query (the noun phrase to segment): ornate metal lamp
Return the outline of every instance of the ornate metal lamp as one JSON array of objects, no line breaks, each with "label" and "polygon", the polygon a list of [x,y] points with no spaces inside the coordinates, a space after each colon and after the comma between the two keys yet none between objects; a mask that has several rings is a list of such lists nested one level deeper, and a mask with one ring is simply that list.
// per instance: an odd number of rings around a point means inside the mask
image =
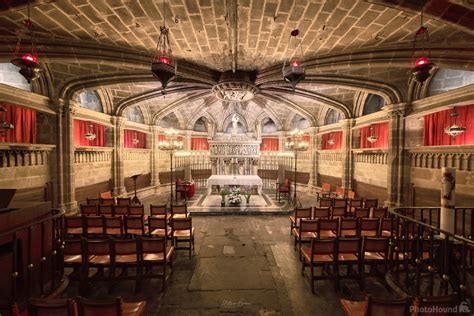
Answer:
[{"label": "ornate metal lamp", "polygon": [[332,146],[336,143],[334,138],[333,137],[332,133],[329,134],[329,140],[328,138],[327,143],[331,146]]},{"label": "ornate metal lamp", "polygon": [[92,141],[95,139],[96,139],[96,134],[94,132],[93,126],[92,122],[89,122],[88,126],[89,130],[88,131],[85,135],[86,136],[84,136],[87,140]]},{"label": "ornate metal lamp", "polygon": [[444,131],[447,134],[453,138],[455,138],[465,132],[466,132],[466,127],[464,127],[457,125],[457,118],[459,115],[456,110],[456,106],[455,108],[454,106],[453,111],[451,114],[452,121],[450,126],[445,128]]},{"label": "ornate metal lamp", "polygon": [[7,122],[5,117],[7,110],[5,107],[1,106],[0,107],[0,131],[5,133],[7,130],[14,129],[14,125],[11,123],[9,123]]},{"label": "ornate metal lamp", "polygon": [[169,39],[169,30],[166,26],[166,7],[165,2],[163,2],[164,18],[164,25],[160,27],[160,35],[158,40],[156,50],[152,62],[151,69],[153,76],[159,80],[162,84],[163,94],[167,93],[166,92],[166,88],[170,80],[176,75],[177,71],[177,64],[173,57]]},{"label": "ornate metal lamp", "polygon": [[170,156],[170,177],[171,175],[170,184],[170,206],[173,202],[174,197],[173,192],[173,157],[175,153],[183,148],[183,142],[178,139],[178,133],[179,132],[172,128],[171,129],[165,130],[166,140],[158,142],[159,149],[165,151],[169,152]]},{"label": "ornate metal lamp", "polygon": [[305,134],[301,130],[297,129],[290,132],[290,140],[285,143],[287,149],[294,152],[294,185],[293,202],[293,206],[297,207],[297,195],[296,191],[297,187],[296,179],[297,169],[297,156],[298,152],[302,152],[308,150],[309,146],[309,143],[305,141],[303,135]]},{"label": "ornate metal lamp", "polygon": [[[411,74],[412,74],[416,81],[422,84],[430,77],[433,75],[436,65],[429,60],[431,58],[430,49],[423,46],[429,42],[429,35],[428,28],[423,25],[423,3],[422,1],[420,28],[416,31],[415,36],[413,43],[413,53]],[[417,41],[422,43],[421,52],[421,56],[416,56],[416,51]]]},{"label": "ornate metal lamp", "polygon": [[135,145],[139,144],[140,142],[140,141],[137,136],[137,132],[135,131],[133,135],[132,144]]},{"label": "ornate metal lamp", "polygon": [[373,126],[370,126],[370,134],[367,138],[367,140],[371,143],[375,143],[378,139],[378,138],[375,134],[375,132]]},{"label": "ornate metal lamp", "polygon": [[20,68],[19,72],[29,83],[39,77],[42,70],[41,66],[38,61],[38,56],[36,47],[34,41],[34,29],[32,21],[30,19],[30,1],[28,1],[28,19],[23,21],[25,27],[29,30],[30,34],[31,52],[25,52],[21,53],[21,40],[19,37],[16,47],[15,54],[15,58],[11,60],[12,64]]},{"label": "ornate metal lamp", "polygon": [[[283,77],[285,81],[292,84],[293,88],[303,79],[305,78],[305,69],[302,65],[301,59],[303,55],[302,53],[301,38],[296,48],[295,54],[289,59],[288,66],[285,58],[283,65],[282,71]],[[296,39],[299,34],[299,30],[295,28],[291,33],[288,46],[289,47],[291,43],[292,38]],[[299,47],[300,51],[300,56],[296,53]]]}]

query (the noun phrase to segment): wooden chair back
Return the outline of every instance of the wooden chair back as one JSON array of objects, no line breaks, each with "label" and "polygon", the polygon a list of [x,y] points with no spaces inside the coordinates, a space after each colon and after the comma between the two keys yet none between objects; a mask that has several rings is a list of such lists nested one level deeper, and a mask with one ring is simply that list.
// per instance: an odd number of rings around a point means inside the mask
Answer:
[{"label": "wooden chair back", "polygon": [[332,238],[324,239],[319,239],[313,238],[311,241],[311,256],[312,260],[317,255],[334,255],[336,247],[336,239]]},{"label": "wooden chair back", "polygon": [[368,236],[372,237],[379,236],[379,228],[380,222],[379,218],[360,218],[360,232],[362,236]]},{"label": "wooden chair back", "polygon": [[330,208],[325,208],[313,207],[313,217],[314,219],[325,218],[330,218],[331,212]]},{"label": "wooden chair back", "polygon": [[85,216],[92,215],[98,215],[98,211],[97,204],[86,204],[88,205],[81,204],[80,207],[81,215],[87,215]]},{"label": "wooden chair back", "polygon": [[57,298],[53,299],[37,298],[31,298],[28,302],[28,316],[77,316],[78,314],[76,303],[73,299],[61,299]]},{"label": "wooden chair back", "polygon": [[191,217],[187,217],[185,218],[176,218],[172,219],[171,224],[172,229],[173,231],[186,230],[191,230],[192,228],[192,221]]},{"label": "wooden chair back", "polygon": [[131,205],[133,206],[129,206],[129,215],[134,216],[144,216],[145,214],[144,209],[144,205]]},{"label": "wooden chair back", "polygon": [[115,199],[111,197],[101,197],[100,200],[100,204],[105,205],[114,205],[115,203]]},{"label": "wooden chair back", "polygon": [[318,220],[317,234],[318,238],[325,238],[335,236],[333,237],[337,236],[337,234],[339,230],[339,220],[337,219],[330,219],[322,218]]},{"label": "wooden chair back", "polygon": [[[337,239],[337,252],[338,256],[351,254],[356,255],[357,255],[359,260],[363,259],[361,257],[361,238],[358,237],[350,238],[341,237]],[[340,256],[339,259],[340,261]]]},{"label": "wooden chair back", "polygon": [[341,207],[346,207],[347,205],[347,200],[344,198],[333,198],[332,202],[332,206]]},{"label": "wooden chair back", "polygon": [[[389,239],[385,237],[364,237],[363,246],[363,253],[369,252],[376,253],[381,253],[388,254],[389,246]],[[387,258],[387,256],[384,257]]]},{"label": "wooden chair back", "polygon": [[370,216],[370,209],[368,208],[359,208],[359,207],[355,209],[354,216],[358,218],[369,218]]},{"label": "wooden chair back", "polygon": [[115,299],[90,299],[81,297],[77,297],[77,303],[78,307],[79,315],[90,316],[118,316],[122,315],[121,307],[122,303],[122,299],[119,297]]},{"label": "wooden chair back", "polygon": [[148,220],[148,231],[150,235],[166,236],[168,232],[168,223],[167,225],[168,219],[165,217],[149,217]]},{"label": "wooden chair back", "polygon": [[131,198],[129,197],[125,197],[127,198],[117,198],[117,200],[116,205],[125,206],[130,206],[131,204]]},{"label": "wooden chair back", "polygon": [[340,187],[336,187],[336,191],[335,192],[337,197],[341,197],[344,198],[346,193],[346,190],[344,188]]},{"label": "wooden chair back", "polygon": [[187,209],[187,204],[182,204],[180,205],[172,205],[171,208],[171,214],[173,218],[177,216],[181,216],[186,217],[188,216]]},{"label": "wooden chair back", "polygon": [[347,198],[350,199],[355,199],[355,192],[351,190],[348,190],[347,194]]},{"label": "wooden chair back", "polygon": [[410,299],[408,298],[393,300],[378,299],[371,297],[373,296],[368,296],[367,301],[367,316],[389,315],[392,316],[404,316],[409,315],[410,303]]},{"label": "wooden chair back", "polygon": [[131,215],[124,217],[125,234],[130,236],[137,235],[145,235],[145,231],[144,220],[143,216],[137,215]]},{"label": "wooden chair back", "polygon": [[336,207],[337,206],[333,206],[332,208],[331,206],[331,216],[332,218],[336,218],[345,217],[346,215],[346,207],[342,206]]},{"label": "wooden chair back", "polygon": [[343,217],[342,219],[341,217],[339,237],[350,237],[359,236],[359,221],[357,218],[353,218]]},{"label": "wooden chair back", "polygon": [[364,207],[367,208],[374,208],[378,207],[378,199],[374,198],[376,199],[364,199]]},{"label": "wooden chair back", "polygon": [[295,220],[302,219],[308,219],[312,218],[312,209],[310,208],[296,208],[295,211]]},{"label": "wooden chair back", "polygon": [[129,205],[115,205],[114,208],[114,215],[117,216],[125,216],[130,215]]},{"label": "wooden chair back", "polygon": [[112,217],[104,217],[104,224],[105,234],[110,235],[119,236],[123,236],[124,232],[123,226],[124,227],[123,221],[123,217],[121,216],[114,216]]},{"label": "wooden chair back", "polygon": [[299,228],[300,234],[304,232],[312,232],[317,233],[318,229],[318,220],[312,219],[301,219]]},{"label": "wooden chair back", "polygon": [[100,198],[86,198],[86,201],[88,205],[96,205],[100,204]]},{"label": "wooden chair back", "polygon": [[374,208],[372,212],[372,217],[375,218],[385,218],[387,216],[388,212],[388,208],[386,207],[377,207],[379,208]]},{"label": "wooden chair back", "polygon": [[100,215],[109,216],[113,216],[114,214],[114,205],[112,204],[108,205],[110,204],[104,205],[106,204],[99,204],[99,210],[98,214]]},{"label": "wooden chair back", "polygon": [[322,191],[326,193],[330,191],[331,191],[331,185],[332,184],[328,183],[323,182],[322,185]]},{"label": "wooden chair back", "polygon": [[321,199],[320,197],[319,203],[319,207],[331,207],[332,205],[332,198],[326,198],[322,197]]},{"label": "wooden chair back", "polygon": [[86,236],[95,235],[101,235],[105,234],[104,223],[104,217],[102,216],[85,216],[84,219],[84,233]]},{"label": "wooden chair back", "polygon": [[167,205],[165,204],[163,205],[150,205],[150,216],[167,216]]},{"label": "wooden chair back", "polygon": [[65,223],[65,233],[69,235],[83,235],[84,233],[84,227],[83,216],[66,216],[64,217]]},{"label": "wooden chair back", "polygon": [[166,250],[166,237],[161,238],[153,237],[144,237],[140,238],[141,249],[141,253],[144,254],[164,254]]}]

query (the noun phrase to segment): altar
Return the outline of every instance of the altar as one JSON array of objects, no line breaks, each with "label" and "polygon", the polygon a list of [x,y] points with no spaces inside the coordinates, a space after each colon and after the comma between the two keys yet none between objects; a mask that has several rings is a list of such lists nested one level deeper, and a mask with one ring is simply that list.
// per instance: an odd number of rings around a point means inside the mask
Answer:
[{"label": "altar", "polygon": [[228,185],[245,186],[257,186],[258,190],[258,194],[261,195],[262,191],[263,183],[262,179],[256,175],[213,175],[208,178],[207,183],[208,194],[212,194],[212,187],[217,185],[222,186]]}]

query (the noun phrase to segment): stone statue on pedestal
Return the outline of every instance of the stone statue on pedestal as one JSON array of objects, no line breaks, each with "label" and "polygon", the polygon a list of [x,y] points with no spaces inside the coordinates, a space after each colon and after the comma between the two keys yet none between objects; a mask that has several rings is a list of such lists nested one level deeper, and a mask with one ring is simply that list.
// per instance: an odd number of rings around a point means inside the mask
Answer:
[{"label": "stone statue on pedestal", "polygon": [[232,117],[232,134],[237,134],[238,129],[238,125],[239,117],[234,113]]}]

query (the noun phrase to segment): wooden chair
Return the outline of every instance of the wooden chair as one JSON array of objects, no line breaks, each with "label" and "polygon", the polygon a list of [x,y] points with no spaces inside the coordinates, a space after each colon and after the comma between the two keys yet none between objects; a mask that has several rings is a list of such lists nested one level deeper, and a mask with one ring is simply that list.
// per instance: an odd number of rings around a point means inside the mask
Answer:
[{"label": "wooden chair", "polygon": [[303,242],[309,242],[312,238],[316,238],[317,237],[318,227],[318,220],[310,219],[302,219],[300,222],[299,228],[294,228],[294,249],[296,250],[298,245],[299,254],[301,260],[301,247]]},{"label": "wooden chair", "polygon": [[337,207],[342,207],[346,208],[347,206],[347,200],[344,198],[333,198],[332,201],[332,206]]},{"label": "wooden chair", "polygon": [[333,195],[334,197],[339,198],[344,198],[345,200],[346,190],[344,188],[340,187],[336,187],[336,189]]},{"label": "wooden chair", "polygon": [[123,217],[121,216],[114,216],[112,217],[104,217],[104,226],[105,234],[111,236],[118,237],[122,237],[124,234],[124,230]]},{"label": "wooden chair", "polygon": [[[177,251],[179,249],[189,250],[189,259],[191,259],[192,252],[194,251],[194,228],[192,225],[192,220],[190,216],[185,218],[171,218],[172,239],[172,243]],[[178,244],[180,242],[188,242],[190,246],[183,247],[185,246],[179,247]]]},{"label": "wooden chair", "polygon": [[117,216],[125,216],[130,215],[129,205],[115,205],[114,208],[114,215]]},{"label": "wooden chair", "polygon": [[100,204],[103,205],[110,206],[115,204],[115,199],[111,197],[106,198],[101,197],[100,200]]},{"label": "wooden chair", "polygon": [[73,299],[62,299],[54,298],[56,299],[47,298],[31,298],[28,302],[28,316],[43,316],[47,315],[62,316],[77,316],[78,314],[76,303]]},{"label": "wooden chair", "polygon": [[104,216],[85,216],[83,217],[84,223],[84,235],[87,237],[92,237],[103,236],[105,233]]},{"label": "wooden chair", "polygon": [[171,216],[172,215],[168,213],[166,204],[162,205],[150,205],[150,216],[157,217],[166,217],[168,220]]},{"label": "wooden chair", "polygon": [[130,197],[122,198],[121,199],[120,197],[116,199],[116,205],[123,206],[130,206],[131,204],[131,199]]},{"label": "wooden chair", "polygon": [[99,215],[110,216],[114,216],[114,205],[112,204],[108,205],[110,204],[105,205],[103,204],[99,204],[99,209],[98,213]]},{"label": "wooden chair", "polygon": [[182,182],[181,178],[178,178],[175,182],[175,200],[177,203],[178,199],[178,193],[182,195],[180,196],[186,196],[187,192],[187,190],[186,186],[183,185]]},{"label": "wooden chair", "polygon": [[347,194],[347,198],[350,200],[355,199],[356,194],[355,193],[354,191],[350,190],[348,190]]},{"label": "wooden chair", "polygon": [[380,230],[380,235],[383,237],[389,237],[393,234],[390,233],[392,232],[395,236],[397,232],[397,222],[394,218],[393,220],[390,218],[383,218],[381,219]]},{"label": "wooden chair", "polygon": [[389,248],[389,239],[384,237],[365,237],[363,241],[363,250],[362,250],[364,265],[367,264],[371,265],[371,270],[377,271],[377,264],[382,263],[384,266],[384,273],[388,272]]},{"label": "wooden chair", "polygon": [[[337,238],[336,275],[336,288],[339,289],[339,284],[341,279],[349,278],[353,278],[358,280],[360,289],[364,291],[364,278],[362,248],[361,238]],[[340,272],[340,265],[347,265],[347,272],[344,276]],[[357,265],[358,268],[356,273],[350,270],[354,264]]]},{"label": "wooden chair", "polygon": [[168,225],[168,221],[166,217],[157,217],[153,216],[148,218],[148,232],[150,236],[161,237],[165,237],[170,238],[171,236],[171,229]]},{"label": "wooden chair", "polygon": [[[113,260],[111,260],[111,271],[110,271],[112,282],[113,287],[118,279],[135,280],[135,292],[138,292],[140,288],[140,260],[141,256],[140,252],[139,239],[112,239],[112,254]],[[123,273],[119,276],[116,275],[116,269],[120,266],[124,272],[130,267],[135,267],[136,271],[134,276],[129,276],[128,273]]]},{"label": "wooden chair", "polygon": [[325,218],[330,218],[331,216],[331,212],[330,208],[323,208],[313,207],[313,215],[312,213],[314,219]]},{"label": "wooden chair", "polygon": [[[166,288],[167,272],[167,265],[169,264],[172,269],[172,263],[174,250],[174,246],[167,246],[167,237],[162,238],[141,238],[140,242],[141,246],[140,255],[141,253],[141,263],[147,268],[145,269],[141,268],[141,271],[143,271],[142,278],[154,278],[158,277],[162,278],[163,292]],[[158,265],[162,267],[162,274],[153,274],[153,265]]]},{"label": "wooden chair", "polygon": [[84,264],[83,260],[85,259],[82,255],[84,252],[84,238],[76,238],[72,239],[64,239],[63,259],[64,265],[66,267],[73,267],[74,271],[78,271]]},{"label": "wooden chair", "polygon": [[314,295],[314,284],[315,280],[328,279],[334,279],[333,275],[321,273],[322,274],[316,277],[314,269],[317,265],[323,265],[332,264],[335,272],[336,268],[334,256],[336,249],[336,240],[331,238],[332,239],[319,239],[313,238],[311,241],[311,246],[309,247],[302,248],[301,252],[303,256],[302,269],[302,275],[305,276],[305,269],[308,265],[310,267],[310,271],[311,289]]},{"label": "wooden chair", "polygon": [[[89,278],[89,272],[90,268],[99,268],[102,272],[106,268],[110,268],[113,263],[114,258],[112,257],[113,249],[112,240],[108,239],[87,239],[85,243],[85,250],[83,254],[83,258],[88,258],[84,262],[83,271],[84,279],[81,285],[81,289],[86,289]],[[103,276],[101,278],[94,276],[94,281],[103,280],[108,281],[109,293],[112,289],[112,276],[109,269],[108,277]]]},{"label": "wooden chair", "polygon": [[276,197],[278,200],[278,202],[280,202],[281,196],[282,194],[286,195],[287,199],[289,198],[290,192],[290,183],[288,179],[285,179],[283,183],[277,183],[276,186]]},{"label": "wooden chair", "polygon": [[378,206],[378,199],[374,198],[376,199],[364,199],[364,207],[367,208],[377,208]]},{"label": "wooden chair", "polygon": [[359,218],[369,218],[370,216],[370,209],[368,208],[356,208],[354,213],[354,217]]},{"label": "wooden chair", "polygon": [[388,212],[388,208],[386,207],[382,207],[378,208],[374,208],[372,211],[372,217],[375,218],[385,218],[387,216]]},{"label": "wooden chair", "polygon": [[318,220],[317,231],[317,238],[319,239],[332,238],[337,237],[337,236],[339,229],[339,220],[337,219],[326,219],[322,218]]},{"label": "wooden chair", "polygon": [[378,218],[360,218],[359,230],[361,236],[374,237],[379,236],[379,228],[380,222]]},{"label": "wooden chair", "polygon": [[181,205],[171,205],[171,218],[175,219],[176,218],[187,218],[188,216],[187,208],[187,204],[183,204]]},{"label": "wooden chair", "polygon": [[361,199],[348,199],[348,204],[347,211],[349,216],[353,216],[354,213],[357,208],[361,208],[363,205],[363,200]]},{"label": "wooden chair", "polygon": [[80,208],[81,215],[89,216],[90,215],[98,215],[98,213],[97,204],[88,204],[86,205],[82,204],[81,203]]},{"label": "wooden chair", "polygon": [[380,315],[393,316],[406,316],[410,315],[410,298],[397,299],[393,300],[379,299],[373,298],[372,296],[368,296],[366,300],[362,301],[353,301],[342,299],[340,301],[343,310],[346,316],[376,316]]},{"label": "wooden chair", "polygon": [[142,216],[145,223],[148,219],[148,215],[145,214],[145,212],[144,205],[140,204],[141,205],[135,205],[129,206],[129,215],[136,216]]},{"label": "wooden chair", "polygon": [[331,185],[332,184],[323,182],[322,185],[320,195],[322,198],[327,197],[329,197],[331,193]]},{"label": "wooden chair", "polygon": [[347,207],[341,206],[337,206],[339,207],[333,206],[331,208],[331,218],[335,219],[344,217],[347,215],[346,208]]},{"label": "wooden chair", "polygon": [[137,215],[130,215],[125,217],[124,218],[125,234],[130,237],[141,236],[145,236],[143,235],[147,234],[147,230],[144,224],[144,220],[143,216]]},{"label": "wooden chair", "polygon": [[299,227],[299,222],[303,219],[311,219],[312,217],[312,212],[311,208],[295,208],[295,210],[294,215],[289,216],[290,220],[290,233],[291,235],[293,233],[293,229]]},{"label": "wooden chair", "polygon": [[65,234],[69,236],[79,236],[84,235],[84,228],[83,217],[81,216],[66,216],[64,217],[65,225]]},{"label": "wooden chair", "polygon": [[96,205],[100,204],[100,200],[101,202],[100,198],[86,198],[86,203],[89,205]]},{"label": "wooden chair", "polygon": [[122,315],[133,316],[138,316],[142,315],[147,301],[133,302],[123,302],[121,298],[119,297],[115,299],[88,299],[81,297],[77,297],[77,303],[78,307],[79,315],[90,316],[118,316]]},{"label": "wooden chair", "polygon": [[331,207],[333,202],[332,203],[332,198],[327,197],[323,197],[319,199],[319,206],[320,208],[327,207]]},{"label": "wooden chair", "polygon": [[341,218],[340,226],[339,237],[345,237],[347,238],[358,237],[360,236],[359,227],[359,220],[356,218],[349,217],[345,217]]}]

